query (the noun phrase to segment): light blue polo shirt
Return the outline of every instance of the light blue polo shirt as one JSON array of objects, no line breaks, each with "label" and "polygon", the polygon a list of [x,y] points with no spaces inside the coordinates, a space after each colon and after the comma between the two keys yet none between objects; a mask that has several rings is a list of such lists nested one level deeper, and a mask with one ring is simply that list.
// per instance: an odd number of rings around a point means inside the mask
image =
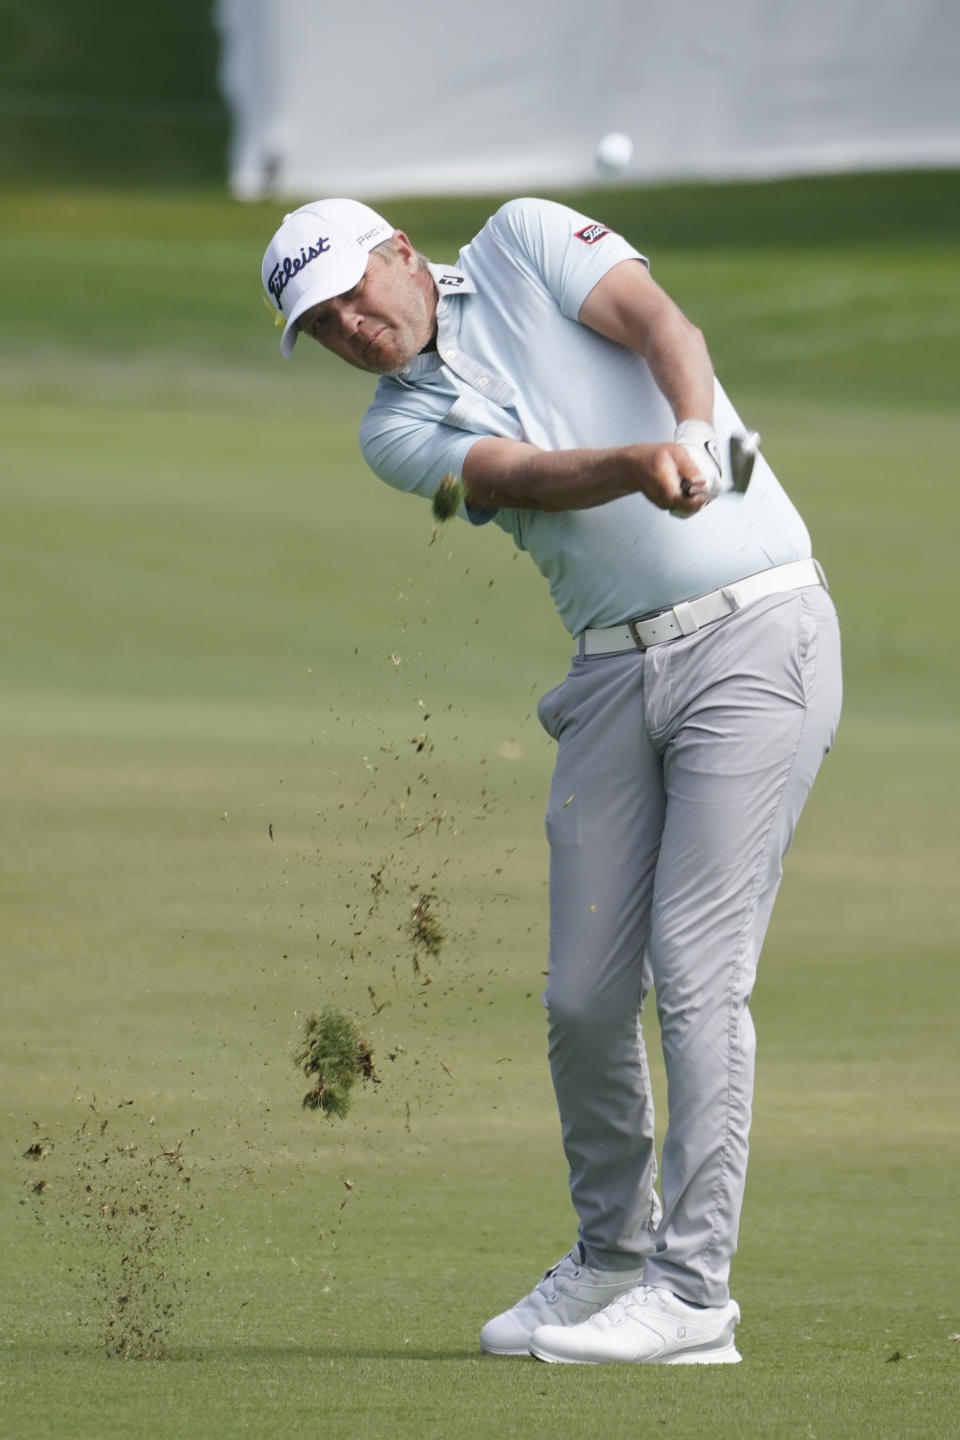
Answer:
[{"label": "light blue polo shirt", "polygon": [[[419,355],[401,375],[381,378],[359,434],[366,461],[382,481],[430,500],[445,473],[460,474],[469,448],[484,436],[507,436],[550,450],[672,440],[676,420],[642,357],[577,323],[578,311],[595,284],[618,262],[647,263],[625,239],[586,217],[552,201],[522,198],[505,204],[461,252],[457,267],[430,266],[439,292],[437,351]],[[573,636],[589,626],[610,626],[700,594],[770,566],[810,556],[810,540],[805,525],[763,457],[759,457],[747,496],[723,495],[688,520],[677,520],[637,493],[591,509],[557,512],[507,508],[470,515],[476,524],[491,519],[529,553],[546,579],[561,619]],[[730,434],[746,429],[718,382],[714,418],[724,456]]]}]

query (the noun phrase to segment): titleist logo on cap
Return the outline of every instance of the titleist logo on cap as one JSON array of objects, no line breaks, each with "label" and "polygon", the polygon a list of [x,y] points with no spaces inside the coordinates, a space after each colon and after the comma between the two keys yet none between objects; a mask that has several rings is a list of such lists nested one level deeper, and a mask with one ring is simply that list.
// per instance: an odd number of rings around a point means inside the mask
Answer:
[{"label": "titleist logo on cap", "polygon": [[319,236],[314,244],[301,248],[299,255],[285,257],[275,265],[268,278],[267,285],[276,302],[278,309],[282,309],[282,293],[292,278],[308,264],[330,249],[330,239]]}]

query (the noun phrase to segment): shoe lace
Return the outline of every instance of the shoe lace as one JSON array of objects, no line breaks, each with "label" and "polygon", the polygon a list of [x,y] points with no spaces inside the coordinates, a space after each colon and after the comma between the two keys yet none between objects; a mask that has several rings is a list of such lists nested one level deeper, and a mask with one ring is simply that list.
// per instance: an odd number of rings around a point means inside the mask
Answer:
[{"label": "shoe lace", "polygon": [[557,1284],[560,1279],[566,1277],[574,1278],[579,1274],[584,1258],[581,1242],[577,1242],[573,1249],[555,1265],[547,1270],[536,1288],[546,1298],[550,1300],[554,1299],[557,1293]]},{"label": "shoe lace", "polygon": [[603,1313],[613,1322],[617,1323],[624,1319],[632,1309],[645,1306],[654,1287],[642,1284],[636,1286],[617,1297],[606,1306]]}]

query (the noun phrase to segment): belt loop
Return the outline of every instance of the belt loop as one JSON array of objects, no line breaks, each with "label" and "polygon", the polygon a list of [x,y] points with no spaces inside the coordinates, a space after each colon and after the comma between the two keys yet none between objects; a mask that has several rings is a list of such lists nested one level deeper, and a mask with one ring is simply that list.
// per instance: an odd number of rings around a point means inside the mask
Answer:
[{"label": "belt loop", "polygon": [[687,636],[696,632],[700,627],[694,617],[692,608],[689,602],[681,602],[672,607],[672,612],[683,636]]},{"label": "belt loop", "polygon": [[812,562],[819,577],[823,588],[829,591],[829,585],[823,568],[819,561],[813,557]]}]

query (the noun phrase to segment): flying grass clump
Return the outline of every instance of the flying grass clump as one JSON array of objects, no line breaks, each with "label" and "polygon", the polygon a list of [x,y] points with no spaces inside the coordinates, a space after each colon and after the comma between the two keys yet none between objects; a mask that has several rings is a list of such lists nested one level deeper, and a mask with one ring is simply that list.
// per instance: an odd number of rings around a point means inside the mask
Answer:
[{"label": "flying grass clump", "polygon": [[432,513],[436,522],[442,523],[447,521],[457,514],[464,499],[464,489],[462,481],[451,473],[446,473],[442,479],[432,499]]},{"label": "flying grass clump", "polygon": [[413,905],[409,927],[409,932],[416,948],[425,950],[432,956],[438,955],[444,942],[444,933],[433,908],[436,898],[432,893],[421,891]]},{"label": "flying grass clump", "polygon": [[411,914],[407,928],[408,934],[413,944],[413,960],[415,973],[420,973],[420,955],[424,952],[432,957],[438,956],[445,941],[445,934],[433,908],[437,897],[432,893],[420,891],[411,908]]},{"label": "flying grass clump", "polygon": [[350,1093],[357,1079],[379,1081],[374,1069],[372,1053],[353,1019],[343,1012],[328,1007],[310,1017],[305,1024],[303,1045],[294,1061],[312,1083],[302,1101],[302,1107],[318,1111],[326,1116],[344,1118],[349,1111]]}]

